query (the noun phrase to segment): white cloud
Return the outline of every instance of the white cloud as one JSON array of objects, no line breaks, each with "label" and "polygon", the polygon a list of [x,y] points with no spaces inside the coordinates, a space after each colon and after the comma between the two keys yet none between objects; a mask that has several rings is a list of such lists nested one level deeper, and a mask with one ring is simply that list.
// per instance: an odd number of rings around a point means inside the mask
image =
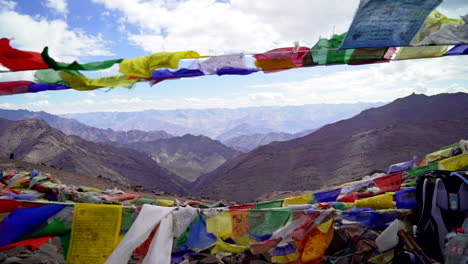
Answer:
[{"label": "white cloud", "polygon": [[28,93],[23,95],[25,96],[25,97],[29,99],[42,98],[50,98],[50,96],[48,94],[44,93]]},{"label": "white cloud", "polygon": [[52,9],[61,14],[65,15],[68,13],[67,4],[66,0],[46,0],[45,4],[46,6],[47,7]]},{"label": "white cloud", "polygon": [[69,28],[66,22],[62,20],[48,20],[42,17],[33,17],[21,14],[13,10],[2,10],[0,13],[0,36],[8,38],[12,38],[11,45],[15,48],[40,52],[45,46],[49,47],[50,54],[55,58],[67,62],[86,56],[113,55],[106,45],[108,44],[101,35],[94,36],[87,34],[82,30]]},{"label": "white cloud", "polygon": [[292,46],[294,41],[298,40],[303,45],[312,46],[320,36],[329,36],[335,26],[335,32],[343,32],[347,30],[358,2],[357,0],[349,0],[345,1],[333,0],[322,1],[298,0],[283,1],[261,0],[252,1],[246,0],[233,0],[223,3],[212,0],[164,1],[141,1],[109,0],[92,0],[103,4],[109,9],[122,11],[123,15],[119,21],[132,24],[138,27],[139,33],[128,33],[128,39],[133,43],[140,46],[148,52],[184,50],[191,49],[206,54],[230,52],[260,52],[282,46]]},{"label": "white cloud", "polygon": [[36,107],[42,107],[49,106],[50,104],[48,100],[39,100],[41,101],[37,101],[29,103],[31,106]]},{"label": "white cloud", "polygon": [[13,10],[16,6],[17,3],[13,1],[9,0],[0,0],[0,11],[5,10]]},{"label": "white cloud", "polygon": [[264,105],[264,104],[273,105],[283,104],[285,99],[285,98],[284,94],[280,93],[272,93],[264,92],[262,93],[256,93],[250,94],[249,93],[248,98],[252,103]]}]

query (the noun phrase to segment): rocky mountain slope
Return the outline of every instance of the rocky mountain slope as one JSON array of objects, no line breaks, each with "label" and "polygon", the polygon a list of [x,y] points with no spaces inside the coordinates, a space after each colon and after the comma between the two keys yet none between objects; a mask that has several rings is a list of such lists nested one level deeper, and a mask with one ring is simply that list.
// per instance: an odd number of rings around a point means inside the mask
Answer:
[{"label": "rocky mountain slope", "polygon": [[265,134],[261,134],[259,133],[251,135],[242,135],[222,141],[223,144],[234,149],[245,153],[250,151],[260,146],[266,145],[274,141],[284,141],[291,140],[297,138],[302,137],[313,132],[318,129],[311,129],[301,132],[292,134],[290,133],[279,132],[281,133],[272,132]]},{"label": "rocky mountain slope", "polygon": [[[383,105],[383,103],[357,103],[353,104],[319,104],[295,106],[278,106],[248,107],[232,109],[221,108],[213,109],[189,109],[167,110],[150,110],[138,112],[108,112],[71,114],[61,115],[63,117],[72,118],[90,126],[124,131],[134,129],[146,131],[157,130],[164,130],[173,135],[191,134],[196,135],[202,134],[214,138],[223,135],[222,140],[241,135],[248,135],[258,133],[280,132],[295,133],[314,128],[320,127],[328,123],[351,117],[366,109]],[[225,133],[231,130],[235,132],[240,130],[245,133],[229,135]]]},{"label": "rocky mountain slope", "polygon": [[164,131],[144,131],[138,130],[116,131],[109,129],[102,129],[89,126],[72,119],[64,118],[44,112],[35,112],[24,110],[4,110],[0,109],[0,118],[12,120],[27,120],[32,119],[43,120],[53,127],[68,135],[76,135],[86,140],[101,143],[116,143],[123,144],[141,141],[148,141],[172,137],[173,136]]},{"label": "rocky mountain slope", "polygon": [[224,145],[218,141],[213,140],[205,136],[195,136],[188,134],[181,137],[175,137],[167,139],[162,139],[154,141],[144,141],[123,145],[125,147],[146,153],[161,166],[189,181],[193,181],[203,174],[208,173],[215,169],[228,160],[240,153]]},{"label": "rocky mountain slope", "polygon": [[184,193],[186,181],[156,164],[151,158],[144,154],[130,149],[121,148],[90,142],[76,136],[68,136],[60,131],[49,126],[45,121],[35,120],[15,121],[0,119],[0,157],[9,157],[13,152],[16,159],[39,164],[43,164],[68,171],[91,176],[107,178],[125,184],[142,185],[149,189],[178,193]]},{"label": "rocky mountain slope", "polygon": [[327,125],[307,136],[284,142],[277,142],[260,147],[249,153],[241,155],[227,162],[214,171],[199,178],[193,185],[194,193],[215,198],[222,198],[245,202],[251,201],[261,195],[272,191],[285,190],[295,191],[316,189],[362,177],[373,170],[378,169],[386,171],[389,164],[410,160],[415,155],[423,155],[442,145],[450,144],[468,136],[468,94],[456,93],[431,96],[414,94],[380,107],[363,111],[355,117]]}]

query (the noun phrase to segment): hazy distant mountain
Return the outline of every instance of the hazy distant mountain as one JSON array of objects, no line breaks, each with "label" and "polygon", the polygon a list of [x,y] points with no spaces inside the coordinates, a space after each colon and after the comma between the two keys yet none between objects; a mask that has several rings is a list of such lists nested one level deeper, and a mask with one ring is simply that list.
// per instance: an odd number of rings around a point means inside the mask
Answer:
[{"label": "hazy distant mountain", "polygon": [[262,127],[254,124],[242,123],[232,128],[227,130],[220,135],[215,138],[223,143],[228,141],[231,139],[236,138],[241,136],[250,135],[263,134],[274,133],[272,128]]},{"label": "hazy distant mountain", "polygon": [[89,126],[72,119],[64,118],[44,112],[35,112],[24,110],[4,110],[0,109],[0,118],[3,118],[11,120],[25,120],[32,119],[43,120],[53,127],[68,135],[76,135],[86,140],[102,143],[110,143],[114,142],[122,144],[130,143],[140,141],[148,141],[172,137],[173,136],[164,131],[143,131],[139,130],[117,131],[110,129],[102,129]]},{"label": "hazy distant mountain", "polygon": [[162,139],[154,141],[138,142],[124,145],[124,147],[131,148],[146,153],[161,166],[189,181],[193,181],[203,174],[210,172],[218,167],[226,161],[236,156],[240,153],[224,145],[218,141],[213,140],[205,136],[195,136],[188,134],[181,137],[175,137],[168,139]]},{"label": "hazy distant mountain", "polygon": [[301,132],[292,134],[290,133],[286,133],[280,132],[282,133],[271,132],[267,134],[259,134],[259,133],[251,135],[241,135],[236,137],[230,138],[221,142],[225,145],[234,149],[245,153],[250,151],[260,146],[266,145],[274,141],[285,141],[293,139],[304,136],[311,133],[318,129],[311,129]]},{"label": "hazy distant mountain", "polygon": [[199,178],[190,189],[195,194],[244,202],[251,201],[265,193],[281,190],[312,190],[360,178],[377,169],[386,171],[389,165],[411,159],[415,154],[420,157],[441,147],[458,141],[468,135],[468,94],[464,93],[432,95],[413,95],[399,99],[381,107],[366,110],[352,118],[327,125],[307,136],[284,142],[276,142],[256,149],[249,153],[240,155],[224,164],[214,171]]},{"label": "hazy distant mountain", "polygon": [[[251,107],[232,109],[219,108],[215,109],[191,109],[169,110],[150,110],[138,112],[109,112],[70,114],[60,115],[63,117],[72,118],[90,126],[124,131],[134,129],[147,131],[156,130],[163,130],[174,135],[192,134],[196,135],[200,134],[215,138],[222,135],[223,140],[242,135],[275,132],[297,133],[308,129],[317,128],[332,122],[351,117],[366,109],[383,105],[383,103],[357,103],[353,104],[320,104],[296,106],[281,106]],[[249,133],[238,134],[239,128],[249,128]],[[236,133],[230,137],[227,132],[233,129]]]},{"label": "hazy distant mountain", "polygon": [[90,142],[76,136],[69,136],[50,126],[45,121],[35,120],[15,121],[0,119],[0,156],[6,158],[13,152],[15,159],[33,163],[44,164],[65,170],[91,176],[107,178],[125,184],[142,185],[149,189],[166,191],[176,193],[183,193],[187,181],[173,174],[156,164],[151,158],[144,154],[130,149],[121,148]]}]

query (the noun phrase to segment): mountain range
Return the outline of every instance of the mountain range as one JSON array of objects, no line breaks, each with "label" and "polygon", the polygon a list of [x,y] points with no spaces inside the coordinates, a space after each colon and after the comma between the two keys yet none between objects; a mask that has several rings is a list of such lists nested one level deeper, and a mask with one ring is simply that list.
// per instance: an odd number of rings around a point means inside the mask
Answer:
[{"label": "mountain range", "polygon": [[165,191],[175,193],[184,193],[188,182],[158,165],[148,156],[134,150],[121,148],[87,141],[77,136],[69,136],[50,126],[43,120],[31,120],[15,121],[0,119],[0,157],[7,158],[11,156],[18,160],[50,166],[79,174],[84,174],[89,176],[106,178],[122,184],[141,185],[148,189]]},{"label": "mountain range", "polygon": [[200,177],[189,189],[194,190],[194,194],[220,199],[225,199],[243,202],[249,202],[266,193],[281,190],[313,190],[352,180],[361,178],[376,169],[386,171],[390,164],[410,160],[415,154],[420,157],[442,145],[451,144],[468,135],[468,94],[456,93],[431,96],[413,94],[407,97],[398,99],[384,106],[363,111],[354,117],[329,124],[308,135],[288,141],[272,143],[236,157],[227,162],[212,172]]},{"label": "mountain range", "polygon": [[240,153],[224,145],[218,141],[213,140],[205,136],[195,136],[187,134],[181,137],[175,137],[167,139],[163,139],[152,141],[143,141],[122,145],[125,147],[146,153],[161,166],[178,175],[188,181],[192,182],[202,175],[212,171],[228,160],[238,155]]},{"label": "mountain range", "polygon": [[245,153],[250,151],[260,146],[266,145],[274,141],[285,141],[301,137],[311,133],[318,129],[310,129],[305,131],[293,134],[289,133],[280,132],[280,133],[275,132],[271,132],[266,134],[258,134],[260,133],[249,135],[242,135],[226,139],[222,141],[223,144],[234,149]]},{"label": "mountain range", "polygon": [[102,129],[89,126],[72,119],[59,117],[59,116],[43,112],[34,112],[26,110],[8,110],[0,109],[0,118],[11,120],[27,120],[31,119],[42,120],[46,122],[51,126],[59,130],[68,135],[76,135],[86,140],[101,143],[116,143],[123,144],[141,141],[148,141],[172,137],[173,136],[164,131],[145,131],[137,130],[115,131],[111,129]]},{"label": "mountain range", "polygon": [[351,117],[366,109],[383,105],[385,103],[356,103],[354,104],[316,104],[297,106],[278,106],[250,107],[231,109],[224,108],[208,109],[151,110],[136,112],[104,112],[69,114],[60,115],[62,117],[71,118],[90,126],[105,129],[109,128],[118,131],[125,131],[135,129],[145,131],[163,130],[171,134],[180,136],[187,134],[208,136],[223,141],[241,135],[249,135],[259,133],[264,134],[272,132],[296,133],[311,129],[317,128],[332,122]]}]

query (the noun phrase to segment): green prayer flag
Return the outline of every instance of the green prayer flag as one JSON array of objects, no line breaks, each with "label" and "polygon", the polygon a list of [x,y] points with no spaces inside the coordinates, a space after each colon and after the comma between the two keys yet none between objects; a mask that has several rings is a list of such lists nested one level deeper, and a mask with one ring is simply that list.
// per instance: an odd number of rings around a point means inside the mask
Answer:
[{"label": "green prayer flag", "polygon": [[45,84],[57,84],[64,85],[68,86],[68,83],[64,81],[60,75],[60,72],[52,69],[45,69],[43,70],[39,70],[35,72],[34,76],[34,80],[36,83]]},{"label": "green prayer flag", "polygon": [[48,177],[44,176],[37,176],[33,178],[32,178],[29,184],[29,189],[33,188],[38,182],[48,179]]},{"label": "green prayer flag", "polygon": [[292,209],[288,208],[278,209],[261,210],[253,209],[248,211],[249,232],[253,234],[263,236],[268,234],[272,234],[278,229],[285,225],[290,219],[292,214]]},{"label": "green prayer flag", "polygon": [[53,221],[37,232],[34,233],[28,236],[30,238],[35,238],[47,236],[60,236],[65,235],[71,231],[71,230],[70,226],[65,225],[61,220],[57,219],[53,219]]},{"label": "green prayer flag", "polygon": [[71,235],[71,231],[66,234],[66,235],[58,237],[60,238],[61,245],[64,253],[64,256],[67,256],[70,244]]},{"label": "green prayer flag", "polygon": [[128,231],[133,223],[134,222],[133,211],[134,210],[127,209],[123,209],[122,212],[122,218],[121,231]]},{"label": "green prayer flag", "polygon": [[274,208],[281,208],[283,204],[283,200],[277,200],[273,201],[270,201],[257,203],[255,206],[255,209],[259,209]]},{"label": "green prayer flag", "polygon": [[437,170],[438,168],[438,163],[430,163],[432,164],[427,164],[422,166],[411,169],[407,171],[406,172],[406,173],[416,177],[418,177],[423,173],[426,171],[431,170]]},{"label": "green prayer flag", "polygon": [[[341,45],[343,41],[346,36],[346,33],[339,35],[334,35],[329,39],[321,39],[312,47],[311,52],[313,59],[313,61],[317,63],[322,65],[329,64],[339,64],[348,63],[354,51],[353,49],[346,49],[340,50],[338,49]],[[331,49],[337,49],[335,50],[329,50]]]},{"label": "green prayer flag", "polygon": [[145,204],[155,204],[156,202],[156,200],[148,198],[139,198],[136,203],[135,205],[137,206]]},{"label": "green prayer flag", "polygon": [[94,62],[83,64],[79,64],[79,63],[75,61],[70,64],[64,63],[58,63],[48,55],[48,47],[45,47],[42,53],[42,57],[45,63],[51,68],[55,70],[80,70],[95,71],[105,69],[112,67],[115,63],[119,63],[124,59],[119,59],[103,61],[99,62]]},{"label": "green prayer flag", "polygon": [[387,47],[383,48],[366,48],[354,49],[351,56],[349,60],[349,62],[363,62],[376,61],[380,61],[384,60],[384,57],[388,49]]}]

